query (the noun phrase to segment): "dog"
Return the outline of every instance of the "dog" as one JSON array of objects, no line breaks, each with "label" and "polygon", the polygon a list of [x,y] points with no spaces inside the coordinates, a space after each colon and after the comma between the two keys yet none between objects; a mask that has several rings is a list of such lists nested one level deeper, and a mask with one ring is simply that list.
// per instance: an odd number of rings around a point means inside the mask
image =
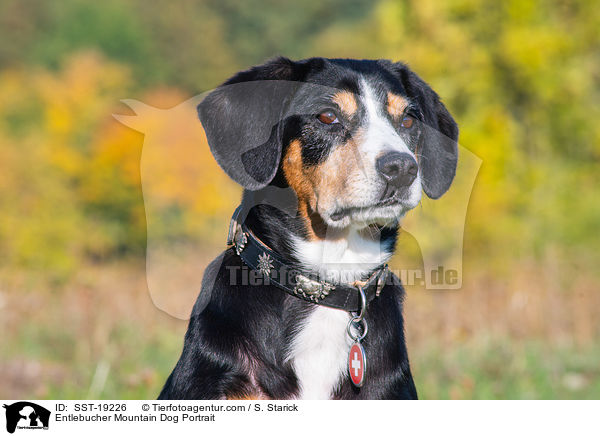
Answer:
[{"label": "dog", "polygon": [[314,58],[296,61],[281,57],[238,73],[209,94],[197,108],[213,156],[226,173],[244,188],[241,204],[232,218],[227,249],[205,269],[202,288],[191,314],[182,354],[159,395],[161,399],[418,399],[405,344],[403,313],[404,290],[398,278],[388,271],[387,262],[394,252],[401,217],[420,203],[422,192],[436,200],[448,190],[456,173],[458,126],[436,93],[405,64],[388,61]]}]

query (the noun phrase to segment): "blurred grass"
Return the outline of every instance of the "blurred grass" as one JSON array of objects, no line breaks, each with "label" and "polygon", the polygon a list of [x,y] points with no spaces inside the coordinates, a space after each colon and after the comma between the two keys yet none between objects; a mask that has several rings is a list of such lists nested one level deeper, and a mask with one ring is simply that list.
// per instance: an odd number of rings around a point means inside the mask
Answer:
[{"label": "blurred grass", "polygon": [[154,308],[145,285],[144,265],[135,260],[118,265],[83,268],[68,286],[59,289],[37,282],[29,288],[0,293],[3,308],[10,307],[8,315],[0,319],[5,338],[0,344],[0,355],[4,356],[0,363],[0,398],[154,398],[179,355],[186,322],[174,319]]},{"label": "blurred grass", "polygon": [[409,349],[415,382],[421,399],[600,399],[600,343],[590,343],[584,346],[562,345],[554,345],[548,342],[533,339],[515,340],[504,337],[496,338],[483,336],[466,340],[444,347],[434,343],[427,346],[417,346]]},{"label": "blurred grass", "polygon": [[[144,265],[135,260],[109,265],[87,265],[67,286],[53,287],[42,280],[12,289],[4,288],[0,294],[0,309],[12,308],[0,320],[3,339],[0,345],[0,398],[59,398],[140,399],[156,397],[179,356],[187,321],[177,320],[157,309],[152,302],[146,286]],[[542,322],[549,329],[540,331],[534,336],[518,328],[508,334],[501,328],[519,309],[504,307],[511,299],[492,298],[478,291],[474,288],[438,293],[409,287],[405,309],[409,356],[420,397],[424,399],[591,399],[600,397],[600,346],[594,333],[589,339],[579,333],[580,340],[576,341],[576,325],[560,326],[560,334],[555,334],[550,324]],[[593,293],[580,304],[590,310],[572,313],[573,307],[557,307],[563,299],[562,290],[555,288],[539,293],[528,293],[535,308],[526,323],[546,311],[559,310],[570,316],[596,317],[600,308]],[[480,315],[485,321],[475,319],[467,312],[487,307]],[[505,287],[498,287],[496,294],[506,293]]]}]

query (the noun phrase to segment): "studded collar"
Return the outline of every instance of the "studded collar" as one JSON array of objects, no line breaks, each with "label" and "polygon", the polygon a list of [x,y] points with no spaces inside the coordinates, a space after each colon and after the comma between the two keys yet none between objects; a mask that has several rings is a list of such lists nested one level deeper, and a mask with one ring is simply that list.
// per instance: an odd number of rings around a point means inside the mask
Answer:
[{"label": "studded collar", "polygon": [[231,220],[227,242],[235,251],[246,265],[252,269],[261,273],[265,279],[265,284],[273,284],[291,295],[309,302],[350,312],[358,312],[361,306],[359,287],[361,287],[367,299],[367,304],[379,295],[390,274],[387,265],[383,265],[376,269],[366,281],[349,284],[335,284],[320,280],[315,276],[299,270],[260,240],[252,231],[239,221],[241,206],[235,210]]}]

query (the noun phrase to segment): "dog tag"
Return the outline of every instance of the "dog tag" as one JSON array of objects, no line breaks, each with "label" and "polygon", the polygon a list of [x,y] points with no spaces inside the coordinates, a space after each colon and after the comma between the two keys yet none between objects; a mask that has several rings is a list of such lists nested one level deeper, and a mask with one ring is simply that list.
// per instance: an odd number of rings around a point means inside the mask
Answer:
[{"label": "dog tag", "polygon": [[348,359],[348,367],[350,378],[354,386],[358,387],[362,387],[365,379],[366,371],[366,357],[363,346],[357,341],[351,346]]}]

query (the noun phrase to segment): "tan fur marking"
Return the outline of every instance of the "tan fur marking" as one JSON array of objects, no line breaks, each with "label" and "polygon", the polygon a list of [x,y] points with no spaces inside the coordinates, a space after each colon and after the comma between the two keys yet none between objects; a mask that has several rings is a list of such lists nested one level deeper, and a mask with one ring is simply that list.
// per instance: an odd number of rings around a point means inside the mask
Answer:
[{"label": "tan fur marking", "polygon": [[398,118],[403,114],[405,110],[408,105],[408,103],[404,97],[388,92],[388,102],[387,109],[391,116]]},{"label": "tan fur marking", "polygon": [[337,147],[324,162],[317,167],[317,181],[318,197],[320,200],[330,204],[341,198],[354,195],[354,192],[348,192],[351,187],[348,180],[356,173],[361,172],[362,158],[359,154],[358,145],[360,143],[363,133],[360,129],[355,134],[348,142]]},{"label": "tan fur marking", "polygon": [[315,237],[314,232],[311,232],[309,209],[313,210],[316,206],[316,199],[312,185],[306,176],[303,166],[301,151],[301,144],[299,140],[292,140],[284,157],[282,166],[284,175],[288,183],[296,193],[298,200],[299,213],[304,219],[308,227],[311,238]]},{"label": "tan fur marking", "polygon": [[[284,175],[288,183],[294,190],[298,198],[298,209],[305,222],[310,239],[315,240],[327,238],[334,238],[343,237],[343,232],[329,228],[317,212],[317,198],[325,202],[332,202],[339,196],[345,195],[344,191],[347,184],[347,174],[345,170],[351,171],[356,164],[358,158],[356,154],[356,145],[352,140],[348,143],[337,147],[325,161],[319,165],[306,167],[303,165],[300,141],[295,140],[290,143],[282,165]],[[342,167],[345,171],[339,171]]]},{"label": "tan fur marking", "polygon": [[361,153],[359,147],[365,132],[360,128],[352,138],[334,148],[326,159],[318,165],[307,166],[303,165],[300,141],[296,139],[291,142],[282,162],[282,167],[285,178],[297,195],[299,212],[305,221],[309,236],[311,240],[328,239],[336,239],[344,237],[347,229],[336,229],[328,227],[318,212],[324,208],[330,210],[337,204],[350,204],[355,192],[356,177],[364,171]]},{"label": "tan fur marking", "polygon": [[351,116],[355,114],[358,108],[356,100],[354,94],[348,91],[342,91],[337,93],[333,96],[333,100],[347,116]]},{"label": "tan fur marking", "polygon": [[262,399],[257,396],[249,395],[247,396],[231,397],[227,397],[227,400],[255,400]]}]

